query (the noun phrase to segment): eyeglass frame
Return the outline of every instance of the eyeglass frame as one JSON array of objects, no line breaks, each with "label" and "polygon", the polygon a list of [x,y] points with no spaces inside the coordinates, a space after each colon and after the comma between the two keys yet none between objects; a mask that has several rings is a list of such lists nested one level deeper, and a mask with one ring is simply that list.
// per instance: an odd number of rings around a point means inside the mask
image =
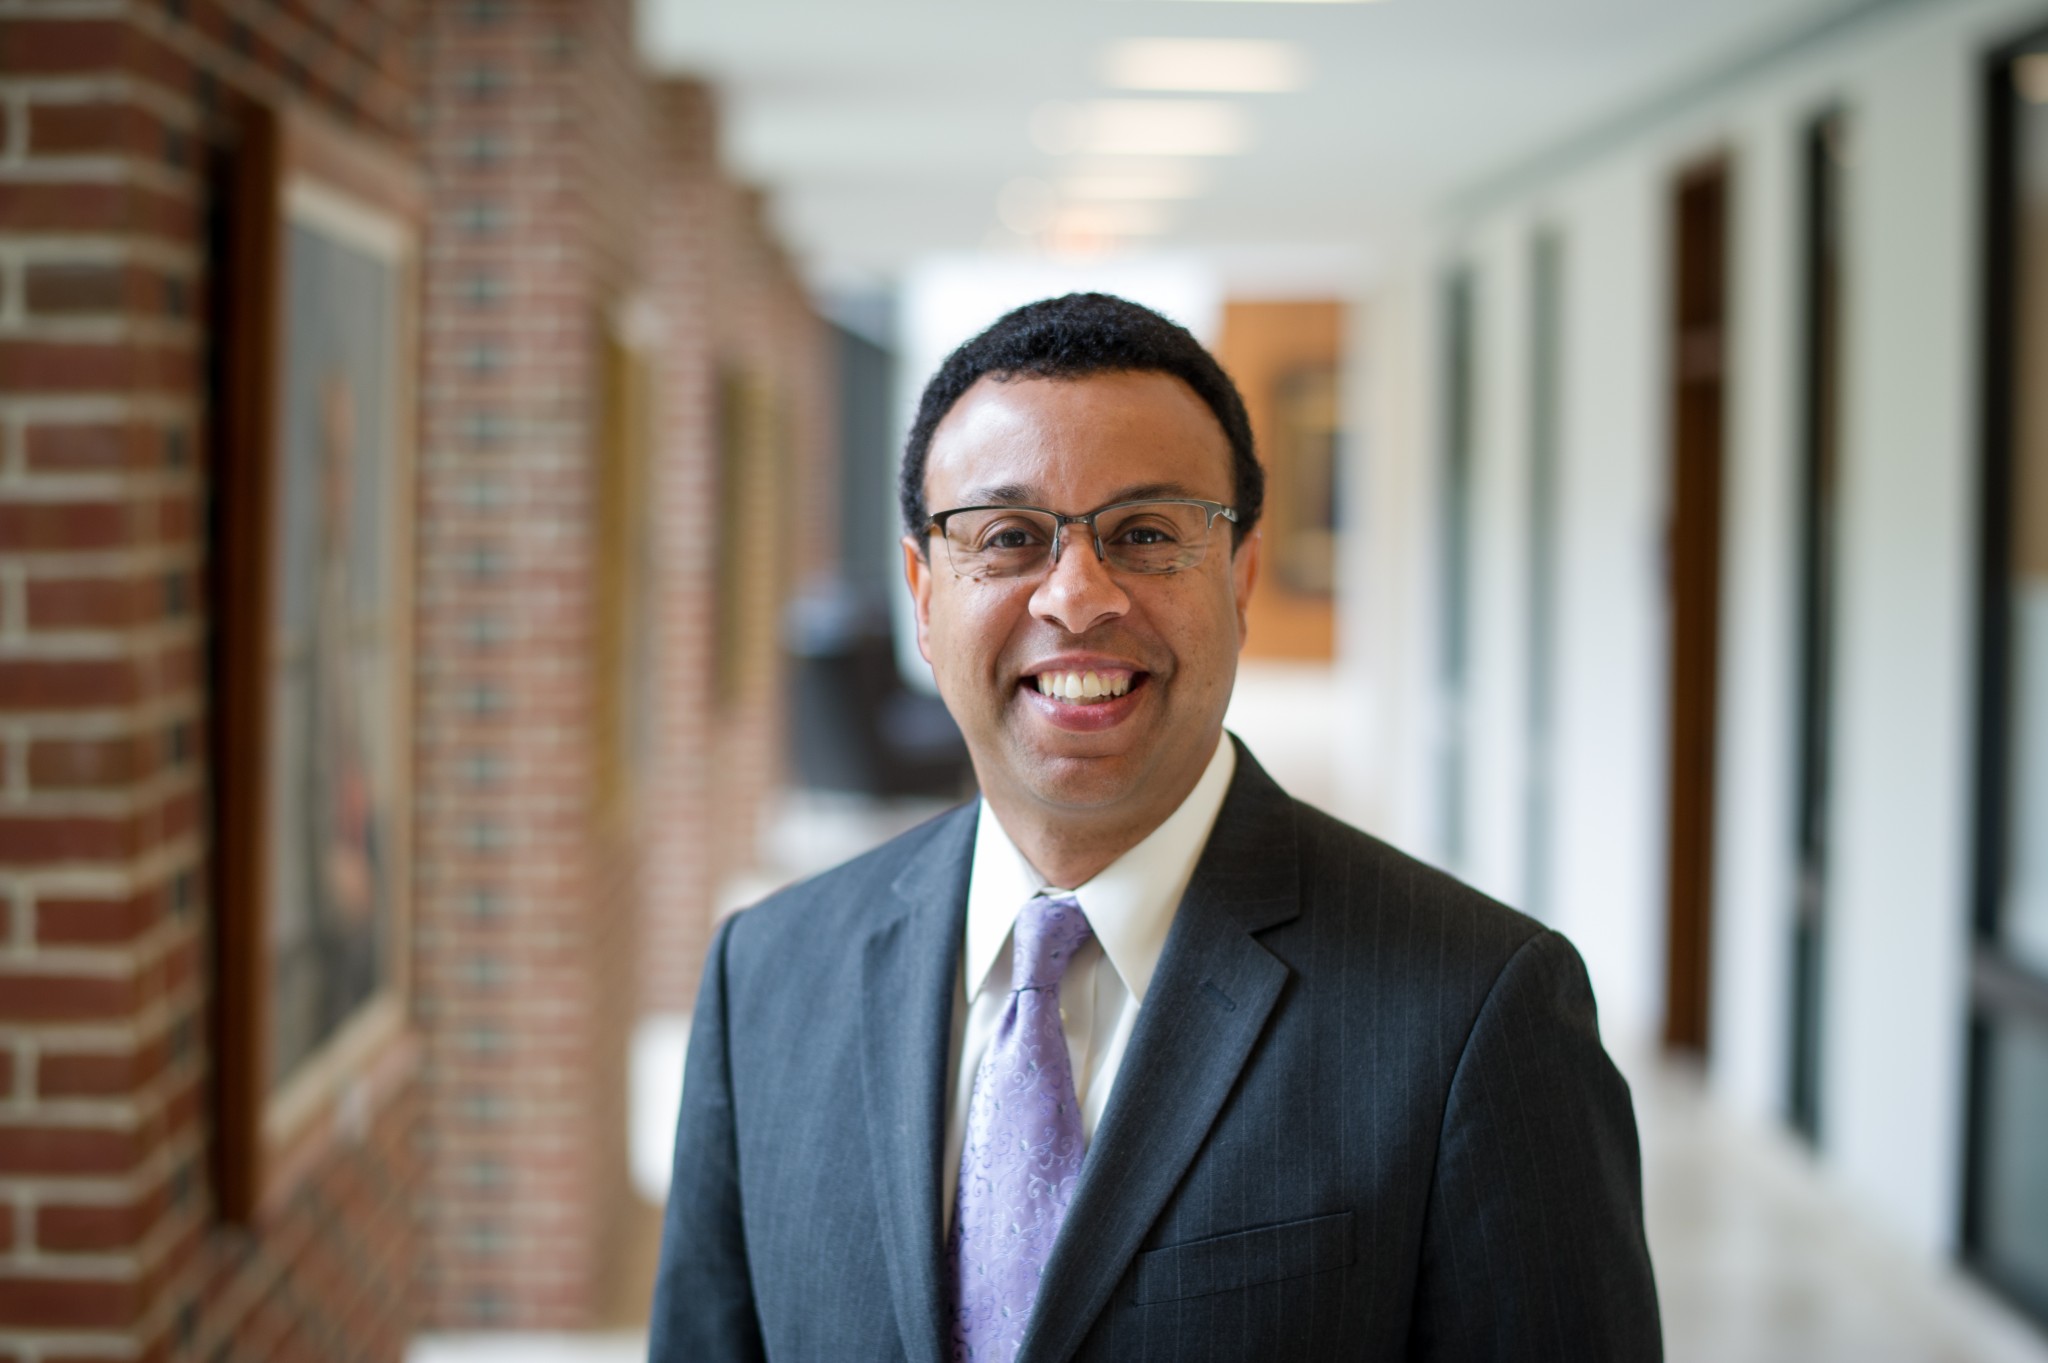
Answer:
[{"label": "eyeglass frame", "polygon": [[[1093,545],[1099,562],[1112,571],[1131,572],[1138,576],[1168,576],[1199,565],[1207,553],[1206,541],[1200,558],[1178,567],[1152,572],[1122,568],[1110,563],[1096,523],[1101,515],[1124,508],[1153,505],[1196,505],[1206,513],[1204,532],[1212,536],[1215,522],[1219,516],[1235,527],[1239,519],[1236,508],[1211,500],[1187,497],[1135,498],[1109,503],[1088,512],[1070,515],[1048,508],[1022,504],[979,504],[952,508],[929,515],[926,529],[927,539],[934,531],[945,540],[945,522],[953,516],[978,511],[1005,511],[1034,512],[1054,519],[1053,538],[1043,572],[1056,568],[1066,539],[1065,526],[1083,524],[1089,527],[1089,542]],[[950,538],[947,542],[947,558],[955,576],[974,581],[1029,580],[1037,574],[1019,574],[1015,579],[976,577],[963,573],[953,564]]]}]

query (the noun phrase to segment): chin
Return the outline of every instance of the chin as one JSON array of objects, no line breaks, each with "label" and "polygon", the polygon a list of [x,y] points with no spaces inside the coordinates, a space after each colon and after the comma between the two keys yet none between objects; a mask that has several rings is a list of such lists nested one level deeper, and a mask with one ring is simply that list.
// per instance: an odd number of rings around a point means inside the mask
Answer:
[{"label": "chin", "polygon": [[1135,756],[1124,751],[1098,754],[1034,754],[1028,766],[1028,790],[1044,805],[1077,809],[1107,809],[1127,802],[1142,784]]}]

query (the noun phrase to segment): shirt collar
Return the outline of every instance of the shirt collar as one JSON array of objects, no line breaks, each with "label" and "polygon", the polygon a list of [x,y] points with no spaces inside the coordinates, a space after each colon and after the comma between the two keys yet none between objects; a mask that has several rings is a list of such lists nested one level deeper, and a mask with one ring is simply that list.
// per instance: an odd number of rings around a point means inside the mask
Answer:
[{"label": "shirt collar", "polygon": [[[1071,889],[1107,958],[1135,1003],[1142,1003],[1177,910],[1236,770],[1234,745],[1226,734],[1188,797],[1157,829],[1083,885]],[[1035,894],[1064,887],[1049,887],[1018,850],[985,799],[980,806],[969,888],[963,959],[964,985],[970,1003],[977,997],[1010,936],[1018,909]]]}]

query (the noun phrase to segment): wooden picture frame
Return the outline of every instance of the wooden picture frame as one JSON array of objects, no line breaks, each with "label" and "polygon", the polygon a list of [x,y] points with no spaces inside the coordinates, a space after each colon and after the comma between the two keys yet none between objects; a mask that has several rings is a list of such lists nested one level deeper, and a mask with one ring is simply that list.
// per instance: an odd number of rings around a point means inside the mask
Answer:
[{"label": "wooden picture frame", "polygon": [[417,174],[394,154],[296,109],[254,106],[231,170],[233,199],[220,252],[222,366],[214,407],[219,434],[214,533],[216,810],[215,1172],[219,1215],[243,1224],[263,1220],[337,1134],[359,1134],[410,1061],[411,631],[418,304],[424,198]]}]

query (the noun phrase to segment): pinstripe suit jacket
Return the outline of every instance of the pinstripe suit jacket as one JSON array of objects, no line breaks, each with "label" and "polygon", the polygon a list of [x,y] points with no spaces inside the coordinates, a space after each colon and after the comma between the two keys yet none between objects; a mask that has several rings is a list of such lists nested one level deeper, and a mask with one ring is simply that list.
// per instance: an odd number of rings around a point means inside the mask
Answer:
[{"label": "pinstripe suit jacket", "polygon": [[[1021,1356],[1028,1363],[1068,1360],[1652,1360],[1661,1357],[1658,1312],[1641,1219],[1639,1158],[1629,1093],[1599,1043],[1590,988],[1576,951],[1559,935],[1284,794],[1241,748],[1236,777],[1178,914],[1046,1273]],[[651,1331],[653,1363],[741,1360],[942,1360],[945,1334],[939,1177],[974,810],[968,806],[734,917],[716,937],[697,1004]]]}]

